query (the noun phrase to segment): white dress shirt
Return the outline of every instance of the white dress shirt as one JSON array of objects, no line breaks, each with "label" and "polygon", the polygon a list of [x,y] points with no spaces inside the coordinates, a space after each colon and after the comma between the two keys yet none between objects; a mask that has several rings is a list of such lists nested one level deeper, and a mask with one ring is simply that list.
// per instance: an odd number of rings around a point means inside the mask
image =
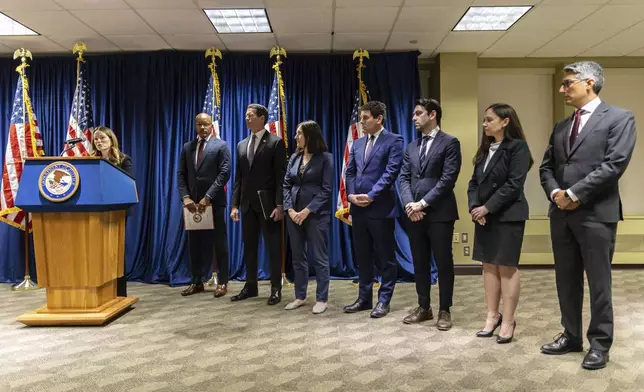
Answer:
[{"label": "white dress shirt", "polygon": [[[602,103],[601,98],[597,97],[589,102],[581,108],[582,112],[580,119],[579,127],[578,132],[578,137],[582,132],[585,125],[593,113],[598,107]],[[569,188],[566,192],[571,199],[576,202],[579,200]],[[550,196],[552,201],[554,201],[554,195],[562,189],[558,188],[551,192]],[[574,125],[574,121],[573,119],[568,135],[570,136],[572,129]]]},{"label": "white dress shirt", "polygon": [[369,139],[373,136],[374,138],[372,142],[371,148],[372,150],[376,143],[378,138],[384,129],[385,128],[381,128],[379,131],[372,135],[371,135],[367,135],[368,137],[367,142],[365,148],[365,158],[366,156],[367,147],[369,144]]},{"label": "white dress shirt", "polygon": [[[262,129],[254,134],[255,136],[255,140],[254,149],[253,153],[256,153],[258,147],[263,137],[265,132],[267,132],[266,129]],[[252,134],[249,140],[247,150],[247,155],[250,155],[250,147],[252,139]]]},{"label": "white dress shirt", "polygon": [[[203,153],[205,150],[206,146],[210,139],[212,135],[213,134],[209,134],[209,136],[205,139],[198,138],[197,147],[197,149],[195,153],[195,165],[197,165],[197,159],[198,155]],[[204,140],[204,142],[202,146],[201,147],[201,152],[198,151],[199,147],[199,142],[202,140]]]},{"label": "white dress shirt", "polygon": [[485,171],[494,154],[497,150],[499,146],[500,146],[502,142],[496,142],[490,144],[488,155],[485,162],[483,169],[483,171]]}]

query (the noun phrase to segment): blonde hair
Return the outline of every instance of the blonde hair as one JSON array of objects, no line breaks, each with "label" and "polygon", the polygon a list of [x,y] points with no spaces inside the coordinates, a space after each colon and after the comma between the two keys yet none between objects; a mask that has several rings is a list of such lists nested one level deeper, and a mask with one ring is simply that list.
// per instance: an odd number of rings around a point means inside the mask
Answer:
[{"label": "blonde hair", "polygon": [[113,131],[109,128],[105,126],[98,126],[93,129],[92,134],[92,146],[94,151],[93,154],[95,156],[102,156],[102,153],[97,149],[94,141],[95,139],[95,133],[99,131],[107,135],[111,142],[109,161],[117,165],[120,165],[122,158],[122,154],[119,149],[118,141]]}]

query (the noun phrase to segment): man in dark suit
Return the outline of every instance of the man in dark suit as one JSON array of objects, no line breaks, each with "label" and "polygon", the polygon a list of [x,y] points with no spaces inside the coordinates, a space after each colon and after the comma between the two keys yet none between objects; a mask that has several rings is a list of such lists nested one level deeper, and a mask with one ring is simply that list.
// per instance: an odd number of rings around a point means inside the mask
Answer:
[{"label": "man in dark suit", "polygon": [[382,276],[382,282],[378,294],[378,303],[371,313],[371,317],[376,318],[384,317],[390,310],[390,303],[397,277],[397,262],[395,256],[395,219],[399,216],[395,183],[401,166],[404,142],[402,136],[385,130],[383,124],[386,113],[386,107],[382,102],[371,101],[361,107],[360,120],[365,136],[356,140],[351,148],[349,161],[345,172],[348,201],[352,204],[350,210],[352,221],[353,246],[359,269],[359,295],[357,300],[344,308],[344,312],[351,313],[372,309],[374,260]]},{"label": "man in dark suit", "polygon": [[226,142],[212,135],[212,119],[208,114],[202,113],[197,116],[195,121],[197,138],[185,144],[181,152],[178,174],[179,191],[183,201],[184,208],[191,212],[202,211],[208,206],[212,206],[214,226],[214,230],[188,230],[188,238],[191,266],[191,285],[181,293],[184,297],[204,291],[202,278],[206,270],[213,260],[213,241],[217,260],[219,283],[216,288],[214,296],[221,297],[227,293],[228,271],[228,256],[225,213],[226,205],[226,195],[225,186],[230,177],[230,152]]},{"label": "man in dark suit", "polygon": [[611,290],[611,266],[616,237],[617,222],[623,219],[618,183],[631,158],[636,139],[636,132],[633,114],[629,111],[602,103],[598,95],[604,83],[603,69],[598,63],[583,61],[566,66],[560,90],[567,104],[577,108],[573,115],[555,125],[540,168],[541,185],[552,203],[549,211],[552,246],[554,254],[557,289],[564,332],[552,343],[541,346],[542,353],[555,355],[582,351],[582,312],[585,269],[590,289],[591,318],[587,333],[590,348],[581,365],[587,369],[600,369],[607,365],[614,332]]},{"label": "man in dark suit", "polygon": [[232,207],[230,217],[237,223],[242,216],[242,233],[244,244],[244,257],[247,275],[245,286],[238,295],[232,297],[232,302],[258,296],[257,276],[258,268],[258,252],[260,229],[262,233],[269,252],[271,291],[267,304],[274,305],[281,301],[281,269],[282,239],[280,222],[283,218],[283,184],[286,162],[286,150],[284,141],[264,128],[268,118],[268,111],[263,105],[252,104],[247,107],[246,122],[251,134],[237,145],[237,162],[233,192]]},{"label": "man in dark suit", "polygon": [[449,330],[452,326],[450,309],[452,303],[454,280],[454,265],[452,247],[452,240],[455,220],[459,219],[456,200],[453,190],[461,168],[461,153],[458,139],[442,131],[439,126],[442,115],[442,110],[439,103],[432,99],[418,99],[415,104],[413,118],[416,129],[421,132],[422,136],[407,146],[400,175],[401,196],[408,219],[408,232],[414,265],[416,286],[419,306],[413,313],[404,318],[403,323],[411,324],[433,319],[433,314],[430,304],[430,288],[431,282],[430,261],[433,253],[438,270],[440,307],[437,323],[438,330]]}]

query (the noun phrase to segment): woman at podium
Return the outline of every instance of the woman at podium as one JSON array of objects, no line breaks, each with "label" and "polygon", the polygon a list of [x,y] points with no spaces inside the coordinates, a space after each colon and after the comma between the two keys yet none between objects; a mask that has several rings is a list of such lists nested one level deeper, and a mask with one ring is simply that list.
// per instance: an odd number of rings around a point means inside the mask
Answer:
[{"label": "woman at podium", "polygon": [[[94,128],[92,137],[93,155],[102,157],[121,169],[132,177],[132,161],[130,157],[120,151],[118,141],[114,133],[110,128],[103,126],[98,126]],[[126,291],[127,280],[125,276],[117,277],[117,297],[127,297],[127,289]]]}]

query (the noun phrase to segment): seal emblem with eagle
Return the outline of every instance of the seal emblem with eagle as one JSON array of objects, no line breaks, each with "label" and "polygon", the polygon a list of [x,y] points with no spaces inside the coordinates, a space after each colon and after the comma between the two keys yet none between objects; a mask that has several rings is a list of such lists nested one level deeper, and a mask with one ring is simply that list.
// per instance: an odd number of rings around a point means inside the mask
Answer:
[{"label": "seal emblem with eagle", "polygon": [[80,177],[75,167],[68,162],[58,161],[50,164],[44,168],[39,177],[39,190],[41,195],[48,200],[54,202],[59,202],[66,201],[74,195],[79,187]]}]

